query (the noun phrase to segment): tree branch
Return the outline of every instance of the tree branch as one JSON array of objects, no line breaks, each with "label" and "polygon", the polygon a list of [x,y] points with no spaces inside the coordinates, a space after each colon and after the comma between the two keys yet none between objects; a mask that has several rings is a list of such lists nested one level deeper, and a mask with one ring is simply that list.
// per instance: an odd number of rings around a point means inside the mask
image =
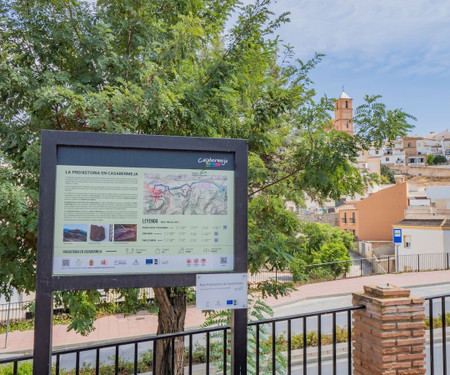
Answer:
[{"label": "tree branch", "polygon": [[72,9],[69,2],[64,1],[64,2],[66,5],[69,12],[70,18],[71,19],[73,28],[76,34],[81,41],[81,37],[79,32],[75,24],[73,16]]},{"label": "tree branch", "polygon": [[129,58],[130,52],[130,48],[134,32],[135,28],[134,25],[133,25],[130,30],[129,35],[127,47],[126,52],[127,57]]},{"label": "tree branch", "polygon": [[302,168],[296,168],[283,177],[271,182],[256,190],[255,190],[248,194],[248,197],[250,197],[271,186],[275,185],[280,182],[287,179],[292,176],[296,174],[302,170]]}]

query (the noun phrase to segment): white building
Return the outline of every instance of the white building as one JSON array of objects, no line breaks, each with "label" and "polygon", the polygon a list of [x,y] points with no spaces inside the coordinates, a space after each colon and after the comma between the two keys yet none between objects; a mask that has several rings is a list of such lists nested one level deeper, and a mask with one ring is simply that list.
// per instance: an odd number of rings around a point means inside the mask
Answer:
[{"label": "white building", "polygon": [[405,213],[405,219],[393,226],[396,229],[402,229],[402,243],[397,245],[398,271],[440,269],[450,266],[450,186],[435,186],[426,188],[426,195],[419,191],[409,199],[409,205]]}]

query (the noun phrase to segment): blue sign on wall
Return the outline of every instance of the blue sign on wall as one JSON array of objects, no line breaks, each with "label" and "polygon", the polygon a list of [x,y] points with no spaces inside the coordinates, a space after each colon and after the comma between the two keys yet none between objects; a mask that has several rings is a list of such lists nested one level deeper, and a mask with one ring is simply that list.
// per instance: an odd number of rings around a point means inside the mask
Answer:
[{"label": "blue sign on wall", "polygon": [[393,240],[394,244],[401,244],[402,242],[402,229],[393,229]]}]

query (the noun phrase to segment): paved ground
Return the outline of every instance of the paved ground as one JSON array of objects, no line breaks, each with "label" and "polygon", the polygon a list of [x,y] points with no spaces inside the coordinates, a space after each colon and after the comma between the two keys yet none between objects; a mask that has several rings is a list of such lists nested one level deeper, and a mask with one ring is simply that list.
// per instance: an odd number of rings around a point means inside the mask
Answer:
[{"label": "paved ground", "polygon": [[[283,306],[295,304],[301,307],[297,302],[307,300],[316,299],[315,304],[317,311],[331,308],[330,303],[324,297],[334,297],[347,295],[353,292],[363,291],[363,285],[380,285],[388,283],[395,286],[406,287],[448,284],[448,290],[450,294],[450,270],[442,271],[411,273],[378,275],[302,285],[288,297],[276,298],[269,298],[265,301],[275,309],[281,311]],[[157,317],[145,312],[141,312],[136,315],[124,317],[122,314],[100,318],[95,323],[95,331],[84,337],[72,331],[66,332],[67,325],[58,325],[53,327],[53,349],[75,346],[82,344],[115,341],[128,338],[155,334],[157,325]],[[34,332],[31,330],[22,332],[16,331],[9,333],[6,348],[4,348],[5,334],[0,334],[0,356],[4,358],[5,354],[28,353],[32,351],[33,345],[33,336]],[[187,309],[186,322],[186,328],[196,329],[204,320],[202,312],[192,306]],[[323,307],[321,303],[323,299]]]}]

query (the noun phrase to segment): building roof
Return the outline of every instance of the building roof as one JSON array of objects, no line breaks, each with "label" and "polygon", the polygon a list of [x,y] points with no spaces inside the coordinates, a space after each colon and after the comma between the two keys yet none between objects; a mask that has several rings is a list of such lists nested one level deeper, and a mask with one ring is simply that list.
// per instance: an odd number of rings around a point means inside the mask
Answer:
[{"label": "building roof", "polygon": [[347,203],[342,205],[338,207],[336,207],[336,211],[338,212],[342,210],[355,210],[356,208],[357,202],[350,202],[352,203],[347,202]]},{"label": "building roof", "polygon": [[424,143],[425,146],[441,146],[439,142],[434,140],[425,140]]},{"label": "building roof", "polygon": [[450,131],[448,130],[446,130],[441,132],[432,134],[430,133],[429,137],[435,140],[439,140],[446,139],[450,138]]},{"label": "building roof", "polygon": [[340,99],[351,99],[351,97],[343,91],[340,97]]},{"label": "building roof", "polygon": [[435,227],[439,227],[445,224],[446,219],[405,219],[393,225],[396,226],[416,226]]}]

